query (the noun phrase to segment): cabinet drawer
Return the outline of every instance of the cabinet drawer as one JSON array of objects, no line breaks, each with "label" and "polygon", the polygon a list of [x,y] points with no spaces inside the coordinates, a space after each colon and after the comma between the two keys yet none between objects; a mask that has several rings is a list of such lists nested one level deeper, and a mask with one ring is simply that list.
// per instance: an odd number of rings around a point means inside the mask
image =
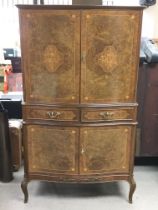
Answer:
[{"label": "cabinet drawer", "polygon": [[73,109],[51,108],[40,108],[35,106],[33,107],[28,106],[30,107],[24,107],[24,118],[27,119],[34,119],[43,120],[60,121],[78,121],[79,119],[79,111],[77,109]]},{"label": "cabinet drawer", "polygon": [[136,109],[134,108],[123,108],[111,109],[107,108],[109,109],[86,109],[82,110],[81,114],[81,118],[83,122],[101,121],[110,121],[117,120],[119,121],[124,120],[128,120],[130,121],[135,120],[136,116]]}]

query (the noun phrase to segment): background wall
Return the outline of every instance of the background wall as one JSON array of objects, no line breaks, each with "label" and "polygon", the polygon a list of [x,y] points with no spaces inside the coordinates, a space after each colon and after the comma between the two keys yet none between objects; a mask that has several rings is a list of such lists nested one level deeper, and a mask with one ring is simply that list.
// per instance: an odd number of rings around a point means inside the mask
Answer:
[{"label": "background wall", "polygon": [[158,0],[157,1],[157,3],[155,5],[148,8],[144,10],[143,17],[142,32],[142,36],[145,37],[154,38],[158,38]]}]

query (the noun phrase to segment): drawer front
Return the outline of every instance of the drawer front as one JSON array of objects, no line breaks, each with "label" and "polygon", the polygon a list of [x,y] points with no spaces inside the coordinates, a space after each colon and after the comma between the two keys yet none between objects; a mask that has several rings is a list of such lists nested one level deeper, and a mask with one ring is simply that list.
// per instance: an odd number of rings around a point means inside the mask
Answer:
[{"label": "drawer front", "polygon": [[42,120],[59,121],[78,121],[79,119],[79,111],[76,109],[71,109],[53,108],[48,108],[30,107],[25,107],[24,110],[24,118],[29,120],[34,119]]},{"label": "drawer front", "polygon": [[81,120],[84,122],[101,121],[113,121],[113,120],[117,121],[126,120],[131,121],[135,120],[136,116],[136,109],[134,108],[125,108],[121,109],[86,109],[82,110],[81,115]]}]

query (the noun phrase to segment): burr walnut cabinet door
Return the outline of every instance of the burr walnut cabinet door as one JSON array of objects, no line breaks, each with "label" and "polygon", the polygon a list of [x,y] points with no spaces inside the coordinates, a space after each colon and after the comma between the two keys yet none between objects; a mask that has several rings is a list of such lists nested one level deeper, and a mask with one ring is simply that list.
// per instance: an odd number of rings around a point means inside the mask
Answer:
[{"label": "burr walnut cabinet door", "polygon": [[82,11],[81,32],[81,78],[82,82],[81,87],[81,103],[90,103],[125,102],[131,102],[135,101],[136,89],[135,91],[136,86],[137,72],[139,49],[140,25],[140,11],[132,10],[131,11],[108,9],[109,10],[89,11]]},{"label": "burr walnut cabinet door", "polygon": [[72,174],[77,173],[78,169],[78,163],[77,159],[78,153],[77,145],[78,137],[78,129],[74,128],[54,127],[48,126],[32,125],[29,125],[25,126],[26,131],[25,146],[27,149],[28,157],[27,155],[28,167],[28,171],[31,173],[45,173],[49,172],[56,173],[65,173]]},{"label": "burr walnut cabinet door", "polygon": [[28,10],[23,11],[23,10],[20,11],[21,21],[21,27],[22,59],[24,75],[24,86],[25,92],[24,96],[26,102],[40,103],[44,102],[48,104],[55,103],[78,103],[79,99],[79,82],[80,60],[80,12],[76,11],[64,10],[53,11],[48,9],[44,10]]},{"label": "burr walnut cabinet door", "polygon": [[80,137],[81,135],[80,150],[81,158],[80,173],[83,174],[87,174],[108,173],[129,173],[130,167],[130,159],[132,154],[131,153],[133,146],[133,140],[132,136],[133,126],[108,126],[106,127],[89,127],[81,128],[81,132]]}]

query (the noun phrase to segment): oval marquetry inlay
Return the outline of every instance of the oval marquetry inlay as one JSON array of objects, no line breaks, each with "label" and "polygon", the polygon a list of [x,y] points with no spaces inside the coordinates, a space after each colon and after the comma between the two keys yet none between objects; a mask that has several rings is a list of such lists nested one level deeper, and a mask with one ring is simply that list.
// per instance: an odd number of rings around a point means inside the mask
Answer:
[{"label": "oval marquetry inlay", "polygon": [[52,72],[56,72],[58,68],[59,68],[63,61],[63,56],[61,52],[59,51],[55,45],[51,45],[47,46],[44,50],[43,55],[43,61],[45,65],[45,68],[48,70],[46,71]]},{"label": "oval marquetry inlay", "polygon": [[96,55],[96,59],[98,64],[102,69],[105,72],[111,72],[117,67],[118,63],[118,57],[117,53],[118,54],[114,46],[110,45],[109,46],[105,46],[103,50],[98,54]]}]

